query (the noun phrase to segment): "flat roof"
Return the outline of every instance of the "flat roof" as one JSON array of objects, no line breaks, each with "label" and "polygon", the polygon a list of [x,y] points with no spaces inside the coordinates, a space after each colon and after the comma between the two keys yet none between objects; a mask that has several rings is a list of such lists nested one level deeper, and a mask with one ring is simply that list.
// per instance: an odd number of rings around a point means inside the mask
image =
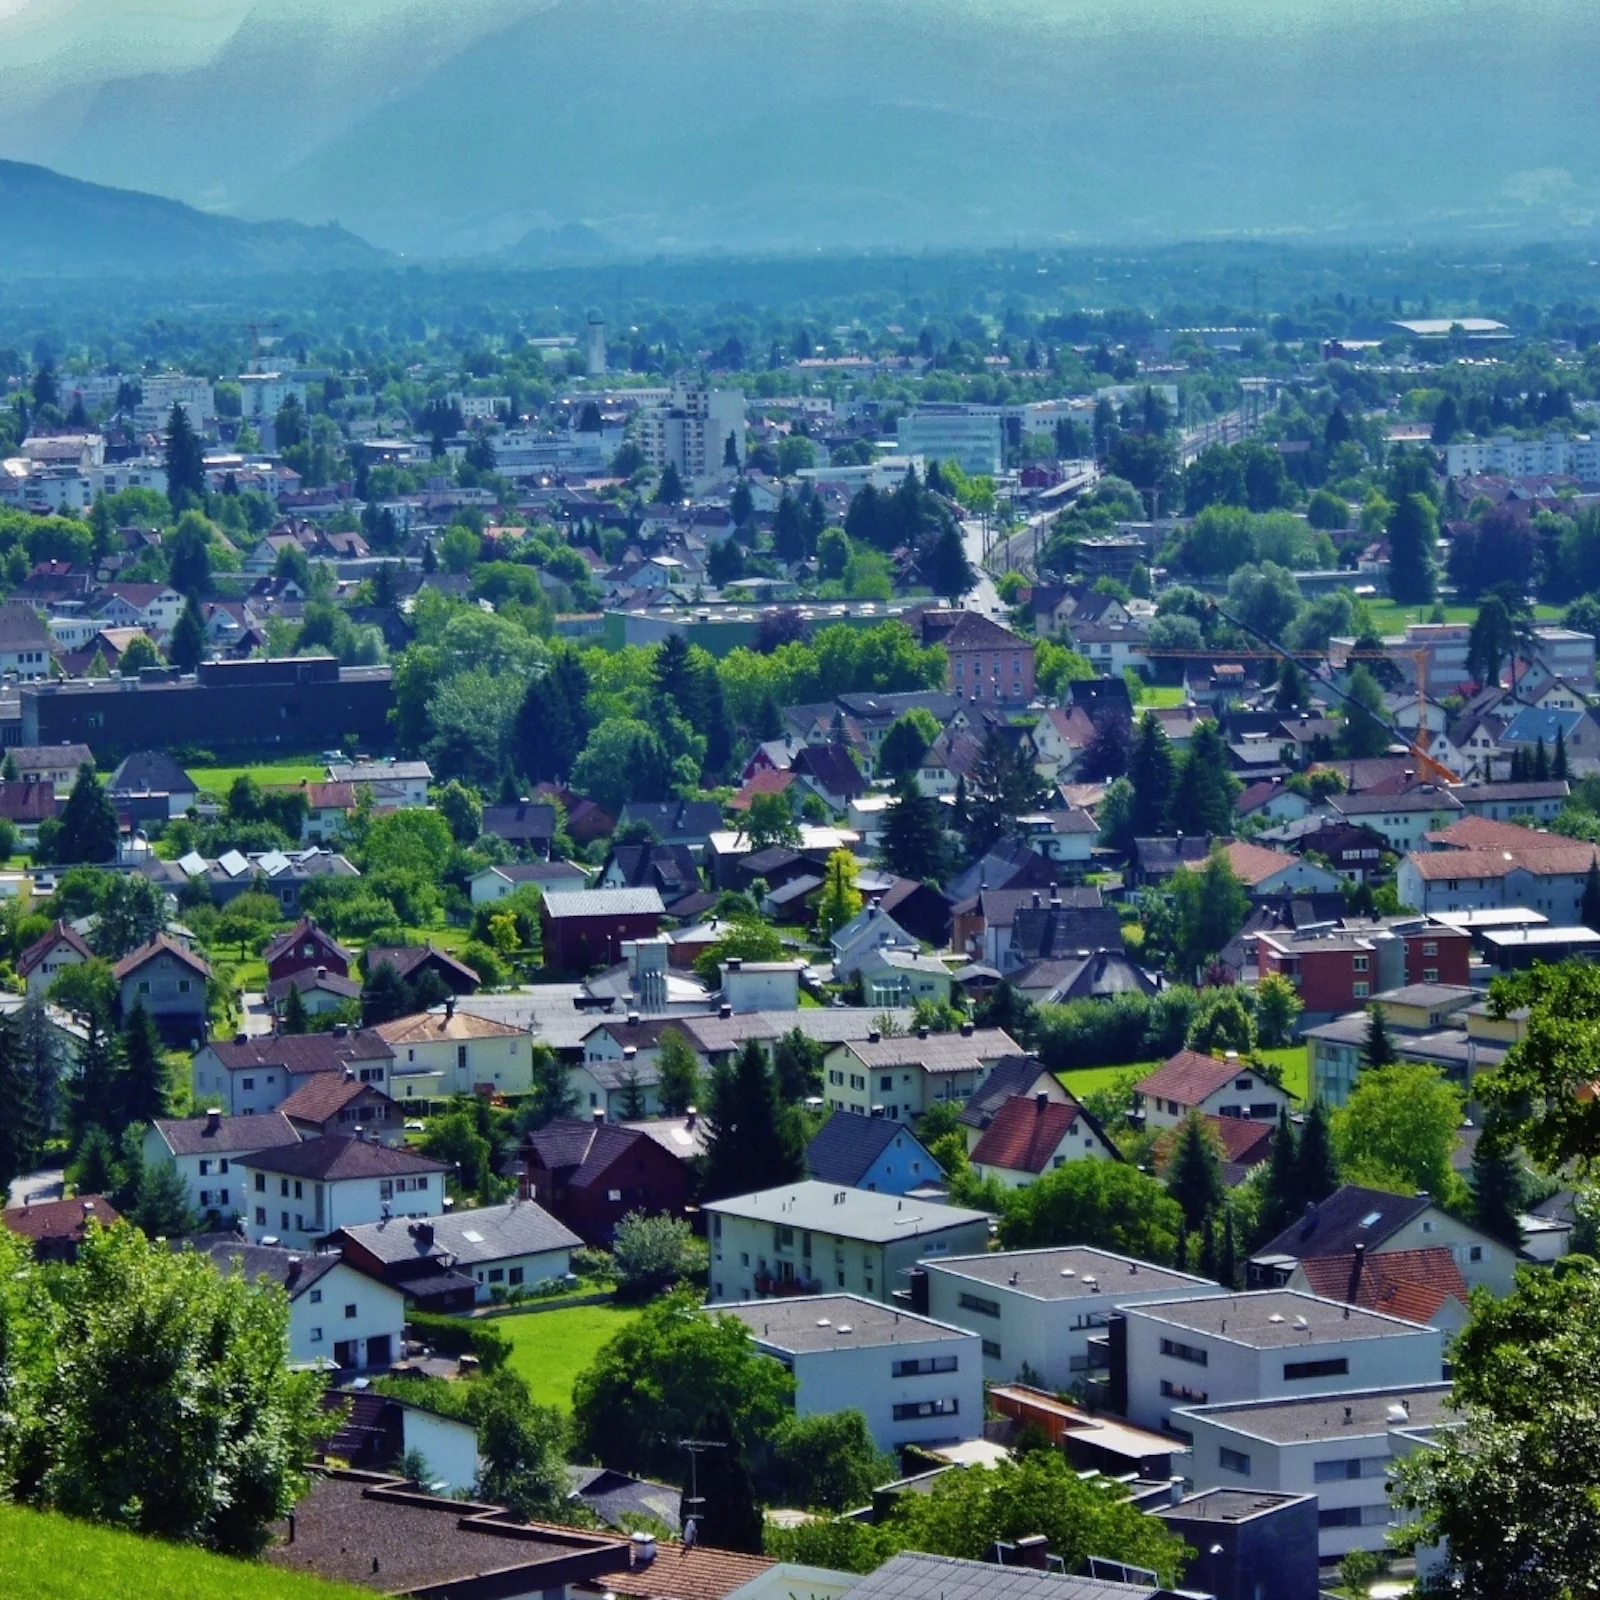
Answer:
[{"label": "flat roof", "polygon": [[1298,1291],[1279,1289],[1248,1293],[1140,1303],[1129,1307],[1130,1313],[1258,1349],[1280,1349],[1352,1339],[1409,1336],[1434,1328]]},{"label": "flat roof", "polygon": [[989,1224],[989,1213],[941,1204],[924,1204],[887,1194],[807,1180],[755,1193],[706,1203],[705,1211],[880,1243],[927,1235],[977,1223]]},{"label": "flat roof", "polygon": [[1062,1247],[939,1258],[922,1263],[928,1267],[1040,1300],[1065,1300],[1133,1293],[1220,1289],[1212,1280],[1085,1246]]},{"label": "flat roof", "polygon": [[1198,1417],[1241,1434],[1278,1444],[1380,1436],[1402,1423],[1388,1414],[1396,1406],[1408,1411],[1406,1425],[1425,1426],[1451,1417],[1448,1406],[1452,1385],[1442,1382],[1335,1394],[1229,1403],[1181,1408],[1181,1414]]},{"label": "flat roof", "polygon": [[1192,1495],[1175,1505],[1156,1508],[1153,1514],[1164,1519],[1235,1523],[1246,1521],[1313,1497],[1289,1492],[1254,1491],[1232,1488],[1213,1488]]},{"label": "flat roof", "polygon": [[1538,926],[1548,924],[1548,918],[1545,914],[1526,908],[1484,908],[1472,910],[1429,913],[1433,919],[1450,927],[1465,930],[1509,927]]},{"label": "flat roof", "polygon": [[1481,935],[1484,942],[1498,949],[1508,950],[1523,946],[1536,948],[1585,945],[1600,945],[1600,933],[1587,927],[1574,925],[1569,927],[1535,926],[1514,927],[1482,930]]},{"label": "flat roof", "polygon": [[715,1313],[734,1316],[747,1326],[758,1343],[786,1354],[808,1354],[831,1350],[884,1347],[942,1342],[955,1338],[977,1339],[972,1332],[854,1295],[838,1294],[783,1299],[769,1299],[716,1306]]}]

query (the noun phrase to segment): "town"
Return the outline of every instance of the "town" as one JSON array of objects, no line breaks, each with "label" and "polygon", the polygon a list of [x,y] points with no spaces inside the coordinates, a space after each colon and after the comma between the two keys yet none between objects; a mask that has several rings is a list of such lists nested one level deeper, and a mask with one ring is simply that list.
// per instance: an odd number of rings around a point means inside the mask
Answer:
[{"label": "town", "polygon": [[1090,310],[1040,287],[817,293],[800,307],[636,304],[440,319],[356,309],[42,325],[0,348],[0,1383],[0,1590],[52,1596],[50,1569],[93,1562],[198,1595],[679,1600],[1212,1600],[1588,1593],[1596,1568],[1600,1023],[1600,317],[1552,294],[1292,292],[1259,276],[1202,313],[1169,286],[1136,311]]}]

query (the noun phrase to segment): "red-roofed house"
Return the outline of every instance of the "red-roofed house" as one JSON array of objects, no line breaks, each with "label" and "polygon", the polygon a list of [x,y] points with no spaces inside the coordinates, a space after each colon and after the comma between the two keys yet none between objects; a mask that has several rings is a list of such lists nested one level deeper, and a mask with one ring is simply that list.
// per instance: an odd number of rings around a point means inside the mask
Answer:
[{"label": "red-roofed house", "polygon": [[60,1200],[37,1202],[0,1211],[0,1220],[8,1230],[31,1241],[36,1260],[73,1262],[91,1221],[110,1228],[122,1219],[105,1196],[93,1195]]},{"label": "red-roofed house", "polygon": [[1223,853],[1233,871],[1254,898],[1264,898],[1290,894],[1336,893],[1344,882],[1339,875],[1300,857],[1241,840],[1237,840],[1223,847]]},{"label": "red-roofed house", "polygon": [[1047,1091],[1033,1096],[1010,1096],[978,1139],[969,1158],[980,1180],[994,1178],[1005,1188],[1022,1188],[1070,1160],[1122,1160],[1119,1151],[1086,1110],[1074,1099],[1056,1100]]},{"label": "red-roofed house", "polygon": [[1441,1328],[1448,1333],[1456,1332],[1468,1321],[1468,1285],[1450,1247],[1438,1246],[1373,1253],[1360,1248],[1353,1254],[1302,1259],[1289,1281],[1290,1287],[1306,1289],[1326,1299],[1337,1300],[1407,1320]]},{"label": "red-roofed house", "polygon": [[298,972],[320,968],[347,979],[354,956],[310,917],[303,917],[293,927],[271,940],[262,952],[270,982],[284,979]]},{"label": "red-roofed house", "polygon": [[1193,1110],[1211,1116],[1266,1120],[1276,1123],[1282,1111],[1290,1106],[1290,1095],[1255,1068],[1235,1057],[1220,1059],[1191,1050],[1181,1051],[1135,1085],[1135,1104],[1144,1114],[1146,1128],[1174,1127]]},{"label": "red-roofed house", "polygon": [[57,976],[68,968],[93,959],[93,952],[80,935],[66,922],[58,920],[48,932],[22,952],[17,961],[17,975],[24,979],[29,996],[44,997]]}]

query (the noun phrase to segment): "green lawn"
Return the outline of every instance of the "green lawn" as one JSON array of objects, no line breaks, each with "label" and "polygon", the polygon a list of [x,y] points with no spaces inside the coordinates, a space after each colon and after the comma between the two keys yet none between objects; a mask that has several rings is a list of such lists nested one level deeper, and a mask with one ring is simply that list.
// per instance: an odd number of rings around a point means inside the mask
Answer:
[{"label": "green lawn", "polygon": [[[1158,1060],[1131,1065],[1077,1069],[1060,1074],[1063,1084],[1078,1097],[1113,1087],[1119,1078],[1130,1072],[1140,1079],[1162,1065]],[[1263,1059],[1278,1068],[1286,1090],[1299,1102],[1304,1103],[1308,1095],[1309,1051],[1306,1045],[1259,1052]]]},{"label": "green lawn", "polygon": [[1141,694],[1136,714],[1144,709],[1151,709],[1181,707],[1185,702],[1188,690],[1182,685],[1156,685],[1145,687]]},{"label": "green lawn", "polygon": [[512,1340],[513,1348],[508,1365],[527,1381],[535,1401],[569,1410],[574,1379],[590,1364],[600,1347],[637,1318],[640,1310],[609,1305],[590,1305],[561,1310],[495,1318],[494,1327]]},{"label": "green lawn", "polygon": [[280,1571],[270,1565],[222,1558],[198,1550],[157,1542],[51,1515],[0,1505],[0,1594],[20,1600],[133,1600],[136,1596],[159,1595],[164,1600],[372,1600],[371,1591]]},{"label": "green lawn", "polygon": [[225,799],[233,783],[239,776],[248,774],[262,787],[296,785],[303,780],[319,782],[326,778],[326,765],[309,759],[242,766],[195,766],[186,769],[198,787],[221,799]]},{"label": "green lawn", "polygon": [[[1426,623],[1434,611],[1432,606],[1406,606],[1389,599],[1376,599],[1367,602],[1378,636],[1403,633],[1409,623]],[[1446,621],[1471,623],[1477,616],[1477,607],[1470,605],[1448,605],[1443,608]],[[1540,620],[1558,620],[1563,608],[1549,605],[1535,606],[1535,616]]]}]

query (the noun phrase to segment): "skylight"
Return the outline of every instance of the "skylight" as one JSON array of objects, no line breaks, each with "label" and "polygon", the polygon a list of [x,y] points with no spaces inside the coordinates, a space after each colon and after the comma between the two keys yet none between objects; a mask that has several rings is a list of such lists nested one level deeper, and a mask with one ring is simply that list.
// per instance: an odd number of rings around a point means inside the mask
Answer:
[{"label": "skylight", "polygon": [[1369,1228],[1377,1224],[1381,1218],[1381,1212],[1376,1210],[1366,1214],[1360,1221],[1359,1226],[1364,1229]]}]

